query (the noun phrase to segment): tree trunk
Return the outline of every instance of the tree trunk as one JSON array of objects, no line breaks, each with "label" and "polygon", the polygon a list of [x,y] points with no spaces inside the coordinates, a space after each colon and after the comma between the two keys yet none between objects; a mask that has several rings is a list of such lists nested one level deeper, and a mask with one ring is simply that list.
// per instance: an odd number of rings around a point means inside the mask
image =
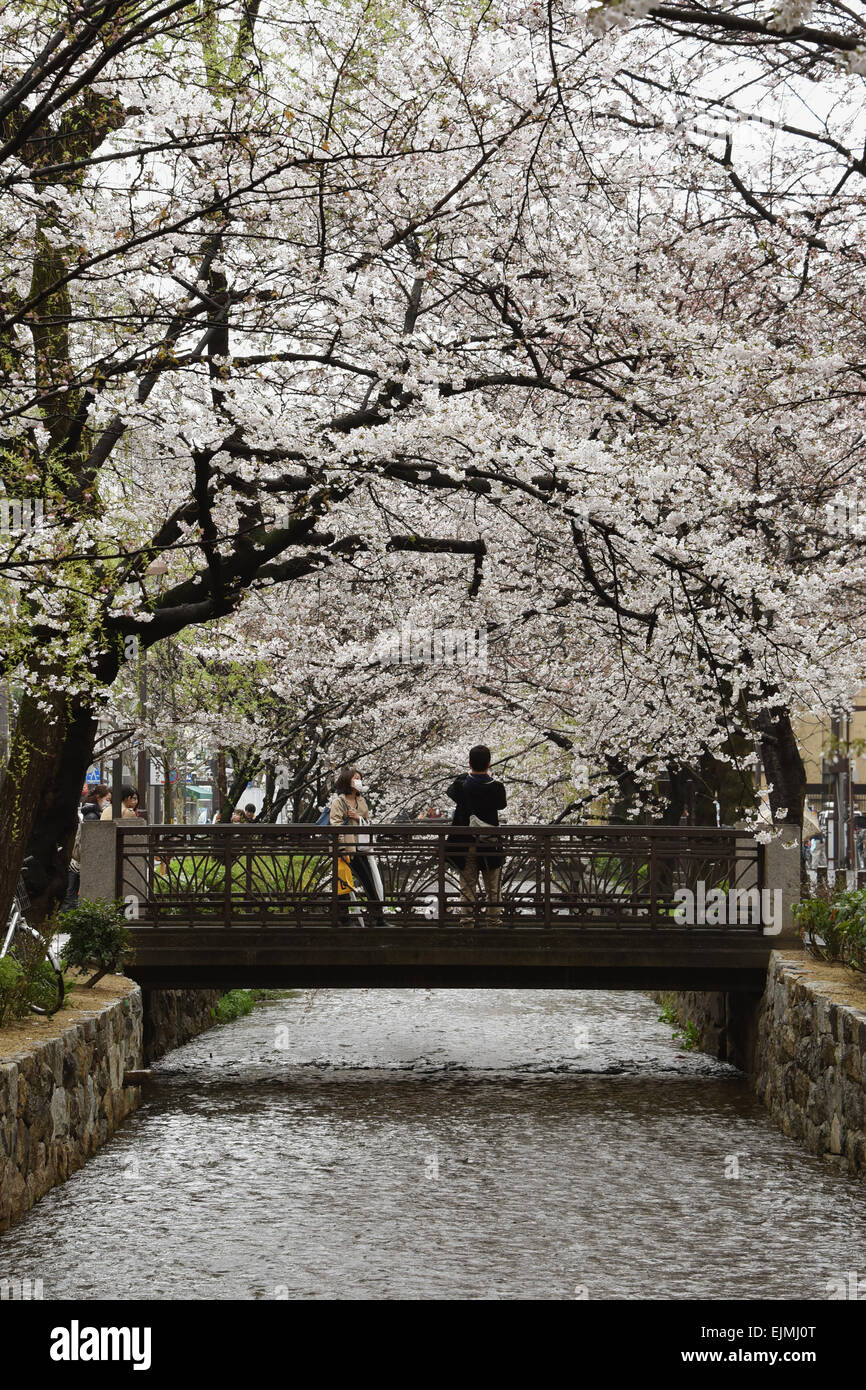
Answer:
[{"label": "tree trunk", "polygon": [[222,747],[218,750],[217,771],[218,811],[220,821],[230,820],[231,812],[228,803],[228,784],[226,750]]},{"label": "tree trunk", "polygon": [[163,822],[169,825],[172,821],[173,788],[170,779],[170,765],[173,755],[173,751],[166,748],[161,751],[163,766]]},{"label": "tree trunk", "polygon": [[[0,844],[3,852],[0,858],[0,921],[6,921],[16,891],[23,862],[27,854],[36,852],[38,861],[28,879],[28,888],[34,900],[34,915],[38,921],[38,904],[58,875],[59,859],[56,841],[52,844],[48,821],[54,829],[62,789],[53,786],[66,731],[66,720],[60,699],[43,693],[38,697],[26,694],[22,700],[6,773],[0,792]],[[86,765],[81,772],[77,790],[79,794],[86,771]],[[63,889],[66,884],[66,864],[63,868]]]},{"label": "tree trunk", "polygon": [[48,882],[43,892],[36,897],[31,896],[34,922],[38,923],[50,914],[57,902],[65,896],[69,861],[78,827],[78,809],[87,770],[93,760],[93,752],[98,730],[98,720],[90,708],[76,705],[69,716],[59,756],[56,763],[53,777],[45,786],[40,799],[39,809],[26,851],[47,871]]},{"label": "tree trunk", "polygon": [[[761,756],[767,782],[772,788],[769,799],[774,818],[782,823],[802,827],[803,813],[806,791],[806,779],[805,770],[788,712],[779,708],[762,710],[755,723],[761,738]],[[780,808],[785,810],[784,816],[777,816]]]}]

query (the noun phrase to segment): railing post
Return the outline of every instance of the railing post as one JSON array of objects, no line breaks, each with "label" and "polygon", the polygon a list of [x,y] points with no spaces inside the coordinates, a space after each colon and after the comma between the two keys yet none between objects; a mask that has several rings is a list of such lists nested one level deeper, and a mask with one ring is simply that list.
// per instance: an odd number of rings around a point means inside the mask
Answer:
[{"label": "railing post", "polygon": [[224,863],[224,925],[227,929],[231,926],[232,914],[233,861],[230,841],[231,831],[226,831],[223,837],[225,848],[223,859]]},{"label": "railing post", "polygon": [[339,881],[338,869],[339,865],[338,843],[339,837],[336,832],[328,831],[330,845],[332,878],[331,888],[330,917],[332,927],[336,928],[339,923],[338,899]]},{"label": "railing post", "polygon": [[445,838],[441,827],[436,827],[437,839],[437,866],[439,909],[439,922],[440,928],[446,920],[446,912],[445,863],[444,848]]},{"label": "railing post", "polygon": [[[764,866],[766,885],[773,907],[774,918],[772,928],[768,931],[764,928],[764,935],[777,936],[791,942],[796,936],[792,913],[792,909],[800,895],[801,842],[799,828],[791,825],[784,825],[778,838],[768,842],[764,848]],[[766,891],[761,902],[768,900]],[[779,911],[777,921],[775,913],[778,905]]]},{"label": "railing post", "polygon": [[550,930],[552,922],[551,887],[552,875],[552,845],[553,841],[552,834],[547,833],[543,835],[544,850],[543,861],[543,927]]}]

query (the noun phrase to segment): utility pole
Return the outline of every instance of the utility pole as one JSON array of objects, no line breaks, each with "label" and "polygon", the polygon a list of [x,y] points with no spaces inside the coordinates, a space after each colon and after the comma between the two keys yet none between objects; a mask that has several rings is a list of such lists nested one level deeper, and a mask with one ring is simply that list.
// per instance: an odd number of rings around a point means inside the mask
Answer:
[{"label": "utility pole", "polygon": [[846,750],[847,824],[847,868],[857,870],[855,812],[854,777],[854,767],[851,755],[851,716],[849,712],[846,717]]},{"label": "utility pole", "polygon": [[112,819],[119,819],[122,813],[123,763],[123,757],[122,752],[114,757],[112,764],[112,780],[111,784],[112,798]]},{"label": "utility pole", "polygon": [[[148,758],[147,750],[143,740],[139,740],[137,771],[137,781],[139,796],[139,806],[143,806],[148,822],[151,817]],[[146,719],[147,697],[147,674],[146,651],[142,650],[139,661],[139,680],[138,684],[139,704],[139,720],[142,725]]]},{"label": "utility pole", "polygon": [[828,768],[831,776],[833,792],[832,827],[832,853],[827,860],[835,870],[850,866],[850,814],[849,805],[852,793],[850,771],[850,718],[847,723],[847,731],[843,740],[843,712],[831,716],[830,726],[831,742],[831,755]]},{"label": "utility pole", "polygon": [[9,753],[10,728],[9,707],[9,688],[7,682],[0,680],[0,776],[4,773]]}]

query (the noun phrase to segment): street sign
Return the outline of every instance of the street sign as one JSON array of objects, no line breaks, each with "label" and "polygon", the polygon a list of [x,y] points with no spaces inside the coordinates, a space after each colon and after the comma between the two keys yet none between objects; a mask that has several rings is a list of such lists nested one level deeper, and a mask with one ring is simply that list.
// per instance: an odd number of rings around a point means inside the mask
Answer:
[{"label": "street sign", "polygon": [[100,783],[100,771],[98,767],[86,773],[86,783],[93,785]]},{"label": "street sign", "polygon": [[172,784],[176,783],[178,779],[178,774],[177,770],[169,770],[169,782]]}]

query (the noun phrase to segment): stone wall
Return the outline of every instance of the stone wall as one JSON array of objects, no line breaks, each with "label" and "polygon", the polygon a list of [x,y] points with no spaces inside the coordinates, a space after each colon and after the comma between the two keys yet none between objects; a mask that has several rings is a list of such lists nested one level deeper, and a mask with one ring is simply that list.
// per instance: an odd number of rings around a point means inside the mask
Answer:
[{"label": "stone wall", "polygon": [[144,991],[144,1023],[143,1056],[145,1067],[168,1051],[181,1046],[214,1025],[213,1012],[224,991],[185,989],[187,990]]},{"label": "stone wall", "polygon": [[0,1058],[0,1232],[4,1231],[41,1197],[83,1165],[137,1105],[139,1090],[121,1085],[126,1071],[140,1066],[143,1030],[142,1003],[139,990],[129,982],[129,992],[108,1002],[95,1013],[64,1029],[59,1035],[32,1045],[28,1051]]},{"label": "stone wall", "polygon": [[866,985],[843,967],[819,963],[801,951],[772,954],[765,993],[757,1002],[752,996],[687,993],[652,996],[671,1004],[680,1023],[694,1022],[701,1049],[746,1069],[757,1094],[782,1132],[802,1142],[810,1152],[830,1157],[852,1172],[866,1176]]},{"label": "stone wall", "polygon": [[721,1060],[727,1061],[751,1074],[755,1069],[759,1019],[763,999],[762,995],[746,992],[691,992],[652,992],[651,997],[661,1004],[670,1005],[682,1027],[689,1022],[694,1025],[700,1050]]},{"label": "stone wall", "polygon": [[125,1072],[137,1070],[213,1025],[212,1013],[220,991],[152,991],[144,1001],[140,989],[131,981],[107,977],[113,993],[107,1000],[94,992],[94,1010],[43,1041],[28,1041],[26,1048],[0,1055],[0,1232],[6,1230],[52,1188],[80,1168],[138,1105],[141,1088],[122,1085]]},{"label": "stone wall", "polygon": [[866,1172],[866,988],[844,977],[851,972],[814,963],[802,952],[792,959],[773,954],[760,1020],[754,1089],[783,1132],[801,1141],[810,1152],[836,1157],[841,1165],[862,1176]]}]

